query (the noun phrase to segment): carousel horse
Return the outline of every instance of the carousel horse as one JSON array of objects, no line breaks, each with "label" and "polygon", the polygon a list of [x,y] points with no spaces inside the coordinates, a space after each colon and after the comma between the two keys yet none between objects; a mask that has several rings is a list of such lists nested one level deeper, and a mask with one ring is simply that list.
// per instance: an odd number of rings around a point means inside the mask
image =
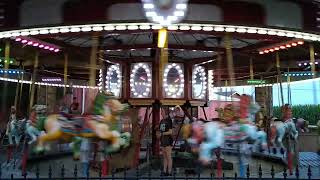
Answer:
[{"label": "carousel horse", "polygon": [[81,142],[78,137],[85,138],[96,138],[108,142],[110,145],[106,147],[106,152],[115,152],[130,145],[130,133],[121,133],[120,120],[120,116],[127,111],[129,106],[126,104],[122,104],[112,95],[103,93],[99,93],[94,100],[94,108],[92,114],[83,116],[79,115],[72,115],[62,112],[59,114],[53,114],[43,118],[37,118],[35,125],[39,131],[45,131],[45,134],[39,136],[38,138],[36,150],[38,152],[43,152],[45,143],[57,140],[64,140],[69,142],[73,139],[72,147],[73,145],[74,155],[79,154]]},{"label": "carousel horse", "polygon": [[302,118],[299,118],[295,120],[296,119],[294,119],[296,126],[297,129],[299,133],[302,133],[309,132],[308,125],[309,127],[309,122],[306,120]]},{"label": "carousel horse", "polygon": [[[11,145],[16,144],[14,145],[19,145],[21,140],[21,138],[26,134],[24,134],[26,126],[26,120],[25,118],[20,120],[17,119],[16,115],[16,111],[15,107],[11,107],[11,111],[9,121],[7,125],[7,129],[6,134],[8,136],[9,140],[9,144]],[[13,140],[14,138],[14,142]]]},{"label": "carousel horse", "polygon": [[43,128],[44,125],[39,123],[38,125],[37,122],[44,122],[44,120],[47,116],[47,106],[45,105],[36,105],[32,108],[29,119],[27,122],[26,127],[26,135],[28,135],[30,139],[28,142],[28,144],[32,144],[32,143],[36,142],[37,139],[41,134],[45,132],[40,130],[45,128]]},{"label": "carousel horse", "polygon": [[[187,131],[182,133],[188,133],[192,135],[189,142],[199,143],[199,158],[203,163],[207,163],[212,160],[212,151],[217,148],[223,147],[225,143],[240,143],[248,140],[249,139],[255,141],[255,147],[259,146],[266,147],[267,143],[266,138],[266,133],[262,131],[258,131],[256,125],[251,121],[255,121],[252,118],[259,109],[258,105],[253,103],[250,97],[246,95],[241,95],[238,109],[231,104],[227,105],[220,113],[222,117],[221,121],[214,121],[205,123],[201,126],[196,122],[191,125],[191,129],[192,133]],[[199,133],[203,135],[202,138]],[[195,142],[194,139],[199,140]]]},{"label": "carousel horse", "polygon": [[298,137],[298,132],[296,128],[296,126],[292,118],[292,114],[290,106],[287,104],[282,107],[282,109],[283,117],[284,121],[279,121],[277,118],[273,118],[270,124],[271,132],[271,143],[277,147],[280,147],[283,151],[284,147],[284,146],[282,142],[284,137],[287,135],[289,135],[289,137],[294,139],[296,142]]}]

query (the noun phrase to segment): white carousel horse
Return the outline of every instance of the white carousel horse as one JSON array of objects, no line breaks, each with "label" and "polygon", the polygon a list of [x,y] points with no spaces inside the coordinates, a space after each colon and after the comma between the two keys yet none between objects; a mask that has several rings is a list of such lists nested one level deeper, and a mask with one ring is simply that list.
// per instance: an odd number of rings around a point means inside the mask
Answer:
[{"label": "white carousel horse", "polygon": [[[14,144],[19,145],[20,142],[22,137],[22,136],[26,134],[24,134],[26,126],[26,120],[25,118],[21,120],[15,118],[10,120],[8,125],[7,128],[7,134],[9,138],[9,142],[11,145]],[[14,138],[14,142],[13,140]]]},{"label": "white carousel horse", "polygon": [[274,121],[277,119],[273,118],[271,121],[271,142],[272,144],[278,146],[276,147],[284,148],[282,141],[286,134],[287,134],[296,141],[298,137],[298,132],[296,128],[296,126],[292,119],[288,119],[288,120],[284,122],[280,121]]}]

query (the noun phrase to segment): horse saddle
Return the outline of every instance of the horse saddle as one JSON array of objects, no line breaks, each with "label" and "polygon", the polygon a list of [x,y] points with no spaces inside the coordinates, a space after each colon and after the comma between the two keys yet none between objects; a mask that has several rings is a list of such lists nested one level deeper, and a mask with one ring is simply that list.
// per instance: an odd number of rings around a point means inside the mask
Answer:
[{"label": "horse saddle", "polygon": [[62,113],[58,120],[60,122],[61,126],[62,129],[69,130],[77,132],[78,131],[82,131],[85,127],[85,118],[83,116],[68,114]]},{"label": "horse saddle", "polygon": [[233,125],[225,127],[224,128],[225,140],[228,141],[243,141],[247,138],[247,134],[241,130],[241,125],[235,124],[233,124]]}]

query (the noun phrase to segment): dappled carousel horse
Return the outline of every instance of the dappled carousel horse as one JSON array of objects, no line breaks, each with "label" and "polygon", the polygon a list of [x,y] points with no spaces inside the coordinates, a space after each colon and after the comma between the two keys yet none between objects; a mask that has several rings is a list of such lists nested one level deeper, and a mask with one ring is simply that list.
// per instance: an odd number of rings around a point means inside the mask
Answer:
[{"label": "dappled carousel horse", "polygon": [[280,147],[282,151],[284,150],[283,139],[286,135],[288,135],[296,141],[297,141],[298,136],[298,132],[296,128],[296,126],[292,118],[292,112],[290,106],[287,104],[282,107],[283,119],[283,121],[278,120],[277,118],[273,118],[271,121],[270,125],[271,131],[271,143],[277,147]]},{"label": "dappled carousel horse", "polygon": [[94,109],[92,114],[83,116],[79,115],[72,115],[62,112],[59,114],[53,114],[43,118],[37,118],[34,126],[40,131],[45,131],[45,134],[40,135],[38,138],[36,150],[38,152],[43,152],[45,148],[44,143],[57,140],[64,140],[68,142],[73,141],[73,150],[75,150],[74,154],[78,155],[80,150],[81,141],[79,141],[79,138],[96,138],[110,143],[110,145],[106,147],[106,152],[113,152],[118,151],[121,147],[124,148],[130,145],[130,133],[127,132],[121,133],[120,126],[120,118],[121,114],[127,111],[129,106],[126,104],[121,104],[114,96],[107,94],[99,93],[94,100]]},{"label": "dappled carousel horse", "polygon": [[[215,148],[223,147],[225,143],[241,143],[249,139],[254,141],[256,146],[265,148],[267,144],[266,137],[266,133],[258,130],[254,123],[252,118],[257,111],[259,110],[259,106],[255,104],[251,101],[251,97],[243,94],[240,98],[240,102],[237,110],[233,105],[228,105],[219,113],[221,116],[219,121],[215,121],[204,123],[194,122],[191,126],[187,125],[189,128],[184,128],[184,134],[188,134],[192,136],[188,140],[189,143],[199,143],[199,158],[203,163],[207,163],[212,160],[212,153]],[[192,133],[189,131],[192,130]],[[187,135],[183,135],[186,137]]]},{"label": "dappled carousel horse", "polygon": [[16,144],[14,145],[19,145],[21,140],[21,138],[26,134],[24,134],[26,126],[26,119],[17,119],[16,115],[16,111],[15,107],[11,107],[11,111],[8,124],[7,125],[7,129],[6,133],[9,139],[9,144],[11,145]]}]

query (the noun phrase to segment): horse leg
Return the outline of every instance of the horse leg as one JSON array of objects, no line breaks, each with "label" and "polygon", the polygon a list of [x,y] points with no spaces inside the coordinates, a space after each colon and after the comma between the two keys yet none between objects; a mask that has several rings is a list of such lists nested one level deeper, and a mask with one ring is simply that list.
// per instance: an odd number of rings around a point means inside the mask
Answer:
[{"label": "horse leg", "polygon": [[39,137],[39,140],[37,146],[37,150],[39,151],[43,151],[44,149],[44,142],[57,140],[59,138],[63,135],[63,132],[59,130],[55,130],[57,131],[49,132],[49,133]]}]

